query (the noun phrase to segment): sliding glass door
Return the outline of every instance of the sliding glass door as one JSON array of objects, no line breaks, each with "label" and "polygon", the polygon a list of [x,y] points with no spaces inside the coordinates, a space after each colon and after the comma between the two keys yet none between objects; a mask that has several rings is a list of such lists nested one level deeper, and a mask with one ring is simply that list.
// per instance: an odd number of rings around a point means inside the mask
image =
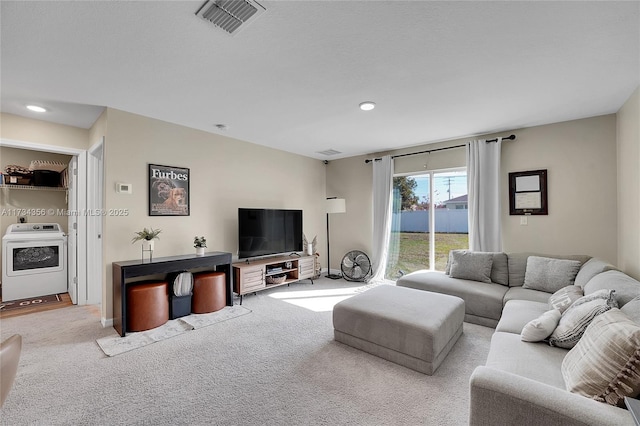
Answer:
[{"label": "sliding glass door", "polygon": [[407,273],[422,269],[445,271],[449,251],[453,249],[468,249],[468,224],[467,183],[466,168],[446,171],[435,171],[417,174],[394,176],[393,217],[388,260],[386,270],[386,278],[394,280]]}]

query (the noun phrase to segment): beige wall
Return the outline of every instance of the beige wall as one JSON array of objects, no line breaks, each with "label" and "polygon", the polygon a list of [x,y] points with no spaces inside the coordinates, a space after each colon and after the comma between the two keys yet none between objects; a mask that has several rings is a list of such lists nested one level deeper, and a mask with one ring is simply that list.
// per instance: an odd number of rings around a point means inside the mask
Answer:
[{"label": "beige wall", "polygon": [[[225,251],[237,254],[237,208],[244,207],[304,209],[304,231],[309,239],[318,236],[319,247],[326,245],[324,204],[325,196],[325,165],[320,161],[213,134],[192,129],[108,108],[106,121],[105,162],[105,209],[128,209],[129,216],[105,217],[104,242],[104,254],[106,273],[103,317],[112,318],[111,262],[141,258],[140,243],[131,244],[134,232],[146,227],[161,228],[162,232],[155,246],[154,257],[194,253],[193,236],[204,235],[207,239],[208,251]],[[190,217],[149,217],[148,212],[147,169],[149,163],[190,168]],[[114,189],[116,182],[132,183],[133,195],[117,194]]]},{"label": "beige wall", "polygon": [[0,116],[0,138],[50,145],[58,147],[81,149],[87,149],[89,130],[27,118],[10,114],[2,113]]},{"label": "beige wall", "polygon": [[[617,255],[616,228],[616,115],[598,117],[504,132],[482,136],[488,138],[515,133],[518,140],[503,142],[502,158],[503,206],[502,213],[504,251],[535,251],[552,254],[586,253],[615,263]],[[364,164],[364,158],[378,157],[380,153],[369,156],[337,160],[330,163],[327,178],[328,196],[334,188],[337,195],[346,198],[348,214],[332,221],[332,266],[355,240],[371,254],[371,223],[372,177],[371,164]],[[520,216],[510,216],[508,206],[508,172],[548,169],[549,216],[530,217],[528,226],[520,226]],[[465,149],[454,149],[429,154],[400,158],[395,166],[396,173],[417,172],[427,169],[434,170],[465,166]],[[419,146],[389,153],[394,154],[419,151],[462,144],[471,138]],[[352,199],[365,202],[351,202]],[[368,229],[368,235],[363,234]]]},{"label": "beige wall", "polygon": [[[505,251],[533,251],[552,254],[585,254],[598,257],[613,263],[617,261],[616,170],[616,135],[615,114],[516,130],[517,140],[504,143],[502,153],[502,204],[503,247]],[[530,216],[526,226],[520,225],[520,216],[510,216],[508,208],[508,172],[547,169],[549,214],[545,216]]]},{"label": "beige wall", "polygon": [[[330,250],[331,258],[330,265],[332,270],[340,271],[340,264],[343,256],[350,250],[361,250],[370,253],[372,229],[372,193],[371,189],[372,175],[371,165],[363,163],[366,157],[359,156],[329,162],[327,166],[327,186],[326,193],[327,197],[345,198],[346,213],[331,214],[329,218],[330,224]],[[324,264],[327,251],[326,238],[323,238],[324,243],[318,249]],[[326,229],[321,233],[323,237],[326,233]]]},{"label": "beige wall", "polygon": [[640,279],[640,86],[630,97],[617,114],[617,133],[618,167],[617,181],[618,201],[617,207],[618,217],[618,257],[617,262],[619,267],[637,279]]}]

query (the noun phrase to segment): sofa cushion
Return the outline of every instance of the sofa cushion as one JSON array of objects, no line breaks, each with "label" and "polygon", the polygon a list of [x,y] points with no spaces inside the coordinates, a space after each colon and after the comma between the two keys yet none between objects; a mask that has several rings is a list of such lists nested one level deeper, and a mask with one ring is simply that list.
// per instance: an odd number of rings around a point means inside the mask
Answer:
[{"label": "sofa cushion", "polygon": [[600,315],[590,324],[581,340],[567,355],[562,363],[561,371],[568,390],[599,401],[614,405],[623,406],[623,400],[625,396],[636,397],[640,392],[640,372],[636,367],[640,362],[640,327],[619,310],[614,308]]},{"label": "sofa cushion", "polygon": [[508,332],[520,335],[524,326],[532,320],[537,318],[544,313],[549,310],[546,302],[540,302],[525,300],[511,300],[504,304],[502,315],[496,327],[496,332]]},{"label": "sofa cushion", "polygon": [[584,296],[582,287],[575,285],[571,285],[563,288],[555,292],[549,299],[549,309],[558,309],[562,313],[568,309],[573,303],[579,299]]},{"label": "sofa cushion", "polygon": [[[493,261],[491,271],[491,281],[495,283],[504,285],[508,285],[508,280],[509,276],[508,269],[508,258],[506,253],[502,252],[490,252],[493,256]],[[452,251],[469,251],[467,250],[450,250],[449,256],[445,271],[446,274],[450,274],[450,270],[452,261]]]},{"label": "sofa cushion", "polygon": [[605,299],[595,299],[576,306],[576,301],[568,310],[563,313],[558,325],[549,338],[549,345],[569,349],[573,348],[578,342],[593,319],[597,316],[612,308]]},{"label": "sofa cushion", "polygon": [[451,252],[452,259],[450,271],[450,277],[455,278],[491,283],[491,270],[493,261],[493,257],[492,253],[479,252],[461,251],[456,250]]},{"label": "sofa cushion", "polygon": [[510,300],[527,300],[539,302],[547,303],[550,297],[550,293],[536,290],[529,289],[525,289],[521,287],[510,287],[505,295],[503,303],[506,304]]},{"label": "sofa cushion", "polygon": [[487,359],[486,366],[514,374],[564,390],[566,389],[561,372],[562,359],[567,355],[567,350],[550,346],[544,343],[532,343],[522,342],[519,334],[495,332],[492,337],[489,353]]},{"label": "sofa cushion", "polygon": [[585,262],[582,266],[576,277],[575,281],[575,285],[583,287],[595,276],[603,272],[610,270],[616,270],[615,266],[614,266],[609,263],[597,258],[592,258]]},{"label": "sofa cushion", "polygon": [[590,259],[590,256],[580,255],[554,255],[531,253],[524,252],[520,253],[508,253],[509,282],[509,286],[513,287],[520,286],[524,284],[525,273],[527,264],[527,260],[529,256],[537,256],[558,259],[578,260],[583,263]]},{"label": "sofa cushion", "polygon": [[547,258],[547,257],[530,256],[527,260],[527,264],[523,288],[526,288],[553,293],[562,288],[573,284],[581,265],[580,261],[572,260]]},{"label": "sofa cushion", "polygon": [[615,270],[610,270],[597,275],[590,280],[584,287],[584,293],[587,295],[602,289],[615,289],[615,297],[620,307],[622,307],[634,298],[640,295],[640,282],[627,275],[622,272]]},{"label": "sofa cushion", "polygon": [[558,324],[562,314],[558,309],[553,309],[544,313],[539,317],[531,321],[524,326],[521,335],[521,340],[525,342],[540,342],[550,336]]},{"label": "sofa cushion", "polygon": [[397,280],[396,285],[423,290],[452,295],[462,298],[465,302],[465,308],[466,314],[484,318],[489,318],[493,320],[499,320],[502,312],[502,303],[503,297],[508,288],[499,284],[479,282],[452,278],[441,272],[435,271],[426,271],[422,270],[413,272],[402,277]]}]

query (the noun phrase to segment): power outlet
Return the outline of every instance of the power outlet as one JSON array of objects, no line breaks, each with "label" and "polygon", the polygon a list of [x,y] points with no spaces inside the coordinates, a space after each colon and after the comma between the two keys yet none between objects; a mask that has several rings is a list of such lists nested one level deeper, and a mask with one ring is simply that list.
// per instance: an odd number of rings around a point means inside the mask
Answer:
[{"label": "power outlet", "polygon": [[528,216],[521,216],[520,219],[520,225],[528,225]]}]

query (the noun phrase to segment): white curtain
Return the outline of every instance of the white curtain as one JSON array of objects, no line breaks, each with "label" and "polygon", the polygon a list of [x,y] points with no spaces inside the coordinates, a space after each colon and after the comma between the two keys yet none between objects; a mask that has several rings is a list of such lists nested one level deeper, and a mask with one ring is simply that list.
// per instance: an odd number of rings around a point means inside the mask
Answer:
[{"label": "white curtain", "polygon": [[393,180],[394,169],[392,156],[385,156],[379,161],[373,161],[373,250],[372,254],[373,268],[373,275],[370,281],[380,281],[384,279],[389,250],[389,244],[392,220],[392,202]]},{"label": "white curtain", "polygon": [[469,246],[472,251],[488,251],[497,252],[502,251],[502,239],[500,222],[501,218],[500,185],[500,158],[502,138],[498,138],[497,142],[487,142],[483,140],[475,140],[467,143],[468,204],[469,236]]}]

